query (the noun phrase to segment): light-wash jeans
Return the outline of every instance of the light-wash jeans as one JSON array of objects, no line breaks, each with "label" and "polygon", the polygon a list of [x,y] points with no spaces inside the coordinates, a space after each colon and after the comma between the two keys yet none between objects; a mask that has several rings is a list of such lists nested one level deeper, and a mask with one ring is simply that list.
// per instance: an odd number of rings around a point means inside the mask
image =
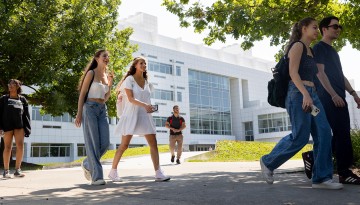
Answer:
[{"label": "light-wash jeans", "polygon": [[110,141],[109,136],[109,127],[107,109],[106,105],[96,102],[88,101],[84,103],[83,110],[82,120],[84,136],[86,153],[87,157],[84,161],[84,167],[91,171],[92,182],[103,178],[103,171],[100,159],[107,150],[109,146]]},{"label": "light-wash jeans", "polygon": [[330,127],[326,117],[325,111],[317,95],[315,88],[305,86],[311,97],[314,105],[320,109],[320,111],[316,117],[313,116],[309,113],[305,113],[302,109],[303,96],[293,82],[289,82],[288,91],[286,101],[286,108],[289,115],[292,126],[292,133],[281,139],[270,153],[262,157],[263,162],[267,168],[273,171],[292,157],[308,143],[310,134],[311,133],[314,143],[314,161],[312,182],[316,184],[332,179],[333,170],[331,145],[332,137]]}]

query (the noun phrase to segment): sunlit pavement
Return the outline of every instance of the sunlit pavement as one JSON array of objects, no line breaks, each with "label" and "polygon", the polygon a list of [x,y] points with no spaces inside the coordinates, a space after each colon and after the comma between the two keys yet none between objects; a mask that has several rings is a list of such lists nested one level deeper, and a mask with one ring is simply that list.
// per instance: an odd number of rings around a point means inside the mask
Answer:
[{"label": "sunlit pavement", "polygon": [[[261,179],[259,162],[237,162],[203,163],[183,162],[186,158],[203,153],[201,152],[184,152],[180,165],[170,162],[170,153],[160,154],[160,160],[162,168],[166,174],[172,177],[169,182],[154,182],[154,172],[150,156],[146,156],[123,159],[119,164],[118,169],[119,175],[123,178],[123,182],[111,182],[107,176],[111,167],[111,162],[104,163],[104,177],[107,182],[105,186],[91,186],[86,180],[80,167],[33,171],[26,171],[26,178],[17,178],[5,180],[0,180],[0,204],[126,204],[192,204],[282,204],[286,205],[309,204],[347,204],[351,205],[360,204],[360,186],[348,185],[342,190],[317,190],[311,188],[311,181],[306,178],[305,174],[301,171],[303,164],[301,160],[291,160],[278,169],[275,174],[275,182],[272,186],[267,184]],[[335,174],[333,179],[338,180]]]}]

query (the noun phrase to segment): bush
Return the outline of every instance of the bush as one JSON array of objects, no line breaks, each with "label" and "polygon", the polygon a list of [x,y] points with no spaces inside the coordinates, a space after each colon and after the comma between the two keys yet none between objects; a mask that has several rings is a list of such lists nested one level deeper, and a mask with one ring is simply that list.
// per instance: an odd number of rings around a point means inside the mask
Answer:
[{"label": "bush", "polygon": [[358,129],[353,129],[355,130],[351,130],[351,137],[353,148],[354,158],[354,162],[356,167],[360,167],[360,130]]}]

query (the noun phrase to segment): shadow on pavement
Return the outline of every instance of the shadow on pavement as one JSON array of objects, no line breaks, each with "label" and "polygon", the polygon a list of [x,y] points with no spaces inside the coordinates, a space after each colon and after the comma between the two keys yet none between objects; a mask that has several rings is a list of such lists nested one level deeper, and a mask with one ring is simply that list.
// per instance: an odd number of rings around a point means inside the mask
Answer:
[{"label": "shadow on pavement", "polygon": [[3,204],[120,204],[124,205],[131,204],[156,204],[177,205],[181,204],[193,205],[216,204],[223,205],[242,204],[291,205],[314,204],[318,205],[341,204],[346,204],[351,205],[360,204],[359,198],[360,188],[348,185],[342,190],[317,190],[311,188],[311,181],[307,180],[303,173],[279,174],[275,176],[276,183],[272,185],[266,184],[261,178],[259,173],[253,172],[238,173],[230,172],[208,172],[210,173],[192,174],[184,174],[174,177],[168,182],[154,182],[152,177],[134,176],[124,178],[125,182],[120,182],[114,183],[110,181],[104,186],[92,186],[85,184],[76,184],[72,187],[41,190],[32,192],[30,196],[22,196],[20,192],[18,196],[5,198],[1,198],[0,203]]}]

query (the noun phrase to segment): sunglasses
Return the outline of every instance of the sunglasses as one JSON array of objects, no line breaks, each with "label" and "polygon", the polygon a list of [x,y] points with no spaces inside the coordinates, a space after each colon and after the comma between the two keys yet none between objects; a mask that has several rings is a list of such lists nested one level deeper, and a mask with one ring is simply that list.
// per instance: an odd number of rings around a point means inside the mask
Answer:
[{"label": "sunglasses", "polygon": [[335,24],[327,26],[327,28],[331,27],[335,30],[338,30],[340,28],[342,31],[343,27],[342,26],[337,24]]}]

